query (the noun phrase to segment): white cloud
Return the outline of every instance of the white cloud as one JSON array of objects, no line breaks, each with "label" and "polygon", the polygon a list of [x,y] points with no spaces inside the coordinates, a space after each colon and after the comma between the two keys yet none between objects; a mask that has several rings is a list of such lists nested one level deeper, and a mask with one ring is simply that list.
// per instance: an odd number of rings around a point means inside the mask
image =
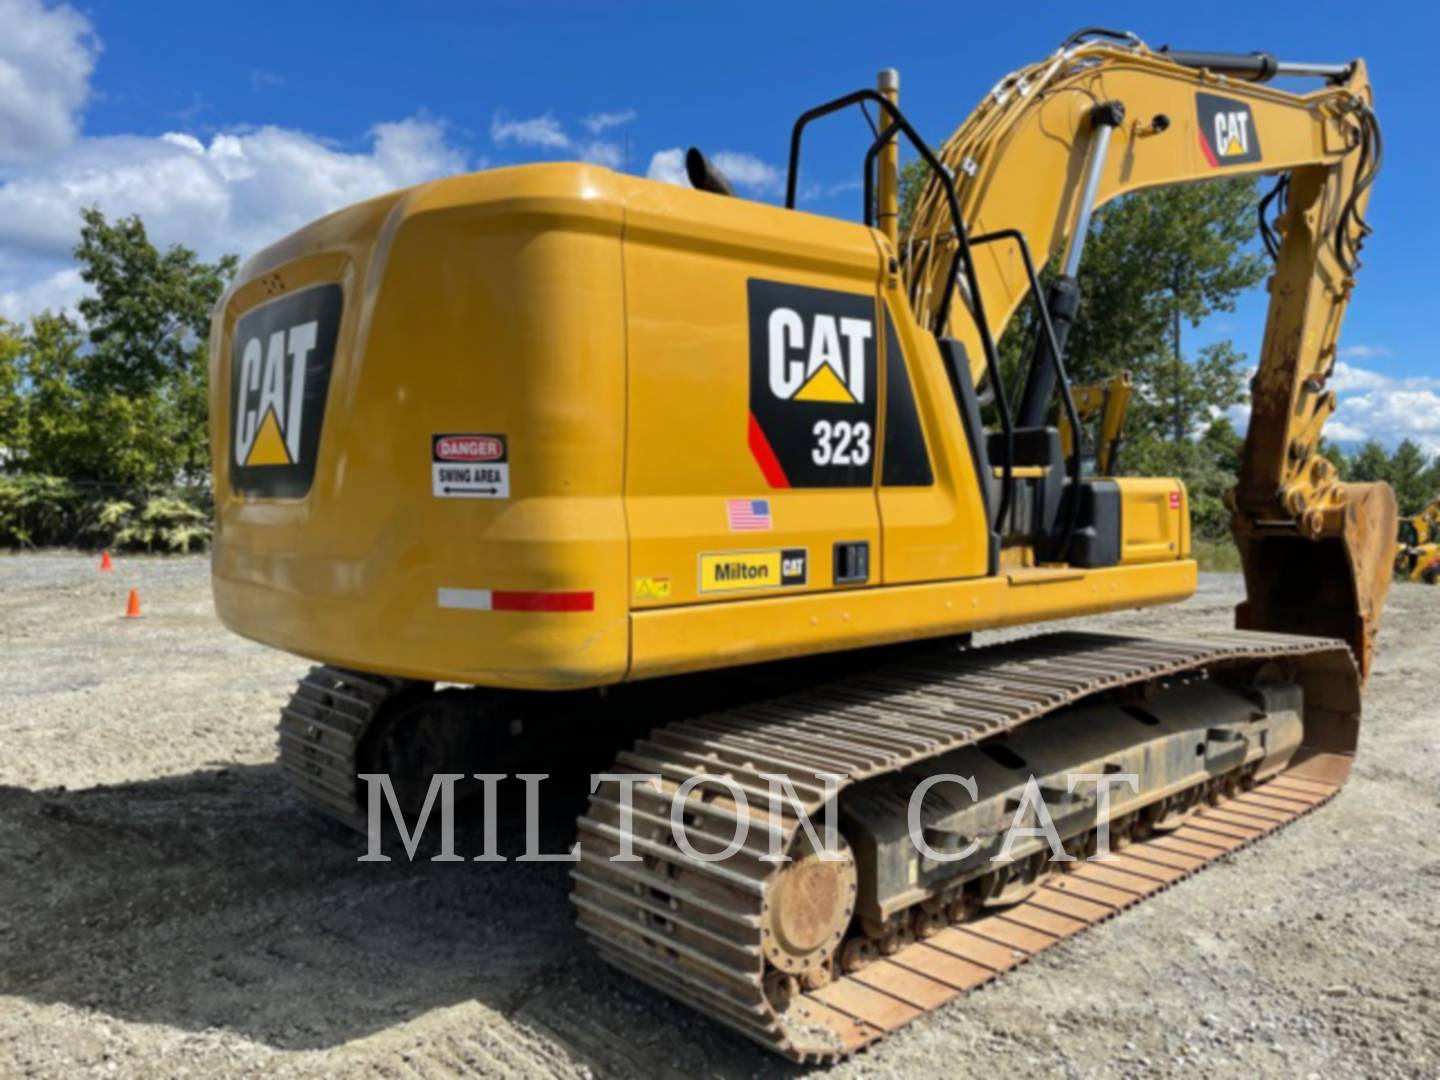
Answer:
[{"label": "white cloud", "polygon": [[1338,351],[1341,357],[1356,359],[1375,359],[1387,357],[1391,355],[1390,349],[1385,346],[1359,343],[1343,347]]},{"label": "white cloud", "polygon": [[1326,439],[1339,442],[1365,442],[1369,437],[1365,430],[1345,421],[1336,419],[1333,415],[1326,425],[1324,433]]},{"label": "white cloud", "polygon": [[1350,393],[1381,388],[1389,383],[1388,377],[1372,370],[1357,367],[1337,360],[1333,374],[1326,387],[1340,393]]},{"label": "white cloud", "polygon": [[1337,360],[1334,372],[1325,387],[1342,395],[1370,391],[1440,389],[1440,378],[1429,376],[1411,376],[1396,378],[1371,369],[1363,368]]},{"label": "white cloud", "polygon": [[0,291],[0,317],[18,323],[26,321],[32,315],[45,310],[75,314],[77,303],[88,289],[75,266],[69,266],[57,270],[31,283],[13,291]]},{"label": "white cloud", "polygon": [[616,143],[600,140],[595,140],[587,143],[581,148],[580,155],[582,160],[617,170],[623,162],[624,154],[622,147]]},{"label": "white cloud", "polygon": [[502,113],[497,111],[492,118],[491,138],[498,147],[513,143],[523,146],[547,149],[565,149],[571,147],[571,141],[558,121],[550,114],[523,120],[509,120]]},{"label": "white cloud", "polygon": [[193,124],[195,120],[203,114],[214,110],[214,104],[207,100],[197,91],[192,91],[190,105],[174,110],[165,115],[170,119],[177,120],[184,124]]},{"label": "white cloud", "polygon": [[659,151],[653,154],[646,172],[647,178],[683,187],[690,187],[685,165],[685,150],[677,147]]},{"label": "white cloud", "polygon": [[[568,152],[581,160],[614,169],[621,168],[625,155],[620,143],[598,138],[582,141],[571,138],[557,119],[551,114],[520,120],[508,119],[503,112],[497,112],[492,119],[491,138],[497,146],[513,145],[550,152]],[[632,110],[625,113],[594,114],[584,119],[585,126],[594,134],[627,122],[635,116]]]},{"label": "white cloud", "polygon": [[[749,154],[723,150],[711,155],[711,161],[735,186],[752,194],[776,194],[783,188],[783,179],[779,170]],[[686,187],[690,186],[685,169],[685,151],[677,147],[656,152],[652,157],[646,174],[648,178]]]},{"label": "white cloud", "polygon": [[[1336,391],[1339,400],[1337,409],[1325,426],[1324,434],[1327,439],[1345,443],[1360,443],[1372,439],[1391,449],[1404,438],[1411,438],[1430,456],[1440,454],[1440,377],[1423,375],[1398,377],[1339,361],[1325,389]],[[1250,405],[1246,403],[1225,411],[1240,432],[1244,432],[1250,417]],[[1247,379],[1255,373],[1253,368],[1247,372]]]},{"label": "white cloud", "polygon": [[[14,166],[0,175],[0,315],[20,320],[44,308],[71,309],[85,290],[70,256],[78,238],[81,208],[97,205],[109,218],[139,213],[157,245],[184,244],[210,259],[232,251],[246,256],[329,211],[395,189],[466,169],[466,155],[449,142],[444,123],[424,116],[374,125],[359,148],[346,148],[308,133],[271,126],[232,129],[210,136],[208,142],[186,133],[84,137],[79,134],[80,113],[90,93],[89,76],[101,47],[86,19],[67,6],[45,8],[36,0],[0,0],[0,163]],[[277,85],[280,77],[257,68],[251,75],[252,86]],[[206,107],[197,94],[191,109]]]},{"label": "white cloud", "polygon": [[369,134],[369,149],[347,153],[305,133],[273,127],[215,135],[208,144],[188,134],[169,133],[158,138],[123,136],[84,139],[52,163],[0,187],[0,246],[51,258],[67,256],[76,239],[80,209],[95,204],[111,217],[139,213],[158,243],[184,243],[208,255],[235,250],[249,253],[327,212],[383,192],[465,169],[464,155],[446,143],[443,124],[420,118],[376,125]]},{"label": "white cloud", "polygon": [[736,186],[760,193],[777,193],[782,185],[782,178],[778,169],[749,154],[722,150],[713,155],[712,161]]},{"label": "white cloud", "polygon": [[1418,443],[1429,456],[1440,454],[1440,393],[1433,389],[1390,388],[1373,390],[1341,399],[1336,413],[1325,431],[1330,437],[1360,441],[1373,438],[1388,446],[1392,446],[1406,437]]},{"label": "white cloud", "polygon": [[619,111],[594,113],[586,116],[583,122],[588,131],[593,135],[598,135],[611,128],[625,125],[634,121],[637,115],[636,111],[631,108]]},{"label": "white cloud", "polygon": [[100,46],[87,19],[68,5],[47,8],[38,0],[0,0],[0,166],[26,165],[43,160],[69,146],[79,134],[79,114],[89,95],[89,80]]},{"label": "white cloud", "polygon": [[0,257],[0,298],[0,312],[20,318],[44,306],[69,306],[78,294],[77,279],[63,273],[78,236],[80,209],[94,205],[110,217],[139,214],[157,245],[184,244],[210,259],[232,251],[246,256],[330,211],[394,189],[465,170],[465,156],[446,141],[444,124],[425,117],[375,125],[363,150],[345,151],[306,133],[274,127],[218,134],[207,143],[188,134],[172,133],[158,137],[117,136],[81,139],[56,159],[0,187]]},{"label": "white cloud", "polygon": [[251,69],[250,78],[252,92],[258,93],[266,89],[284,87],[288,80],[276,73],[262,68]]}]

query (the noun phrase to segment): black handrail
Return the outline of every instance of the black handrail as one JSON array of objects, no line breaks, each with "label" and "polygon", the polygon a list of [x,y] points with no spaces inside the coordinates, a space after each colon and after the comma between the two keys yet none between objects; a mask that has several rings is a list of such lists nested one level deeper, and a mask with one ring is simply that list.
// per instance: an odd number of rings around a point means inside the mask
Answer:
[{"label": "black handrail", "polygon": [[[896,127],[905,134],[912,145],[942,182],[959,243],[955,265],[957,272],[962,259],[968,263],[968,244],[954,184],[947,170],[893,102],[875,90],[862,89],[811,109],[798,118],[792,130],[787,179],[786,208],[795,209],[798,180],[798,167],[803,130],[811,121],[864,101],[872,101],[887,112],[892,122],[886,131]],[[947,289],[937,312],[937,334],[948,324],[949,307],[953,290]],[[976,316],[988,352],[994,348],[982,307]]]},{"label": "black handrail", "polygon": [[[1072,432],[1072,447],[1069,461],[1071,486],[1070,501],[1063,544],[1058,550],[1067,560],[1078,521],[1082,461],[1081,454],[1081,425],[1049,312],[1042,296],[1039,280],[1025,236],[1019,229],[1009,228],[993,231],[971,239],[971,244],[975,246],[1006,239],[1014,240],[1019,248],[1039,314],[1041,327],[1046,337],[1062,398]],[[997,385],[997,398],[1003,396],[1003,389]]]},{"label": "black handrail", "polygon": [[891,123],[876,141],[878,146],[894,136],[892,128],[898,128],[928,165],[944,190],[954,229],[957,246],[932,332],[937,338],[943,335],[948,324],[950,308],[960,270],[963,265],[971,300],[971,313],[980,334],[988,375],[996,389],[995,399],[1005,441],[1001,503],[996,520],[1003,523],[1009,511],[1013,479],[1014,435],[1008,404],[1004,401],[998,352],[989,325],[971,255],[969,240],[952,176],[894,103],[874,89],[861,89],[808,110],[798,118],[792,130],[787,178],[786,208],[795,209],[801,142],[804,128],[814,120],[865,101],[872,101],[889,115]]}]

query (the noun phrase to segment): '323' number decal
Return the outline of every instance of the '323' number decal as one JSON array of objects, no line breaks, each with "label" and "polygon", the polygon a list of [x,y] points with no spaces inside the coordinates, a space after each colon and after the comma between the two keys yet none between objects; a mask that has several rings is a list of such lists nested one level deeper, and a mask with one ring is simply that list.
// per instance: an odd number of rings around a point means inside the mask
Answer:
[{"label": "'323' number decal", "polygon": [[816,441],[811,454],[813,462],[819,466],[865,466],[870,462],[872,454],[871,425],[867,422],[833,421],[822,419],[813,424],[812,433]]}]

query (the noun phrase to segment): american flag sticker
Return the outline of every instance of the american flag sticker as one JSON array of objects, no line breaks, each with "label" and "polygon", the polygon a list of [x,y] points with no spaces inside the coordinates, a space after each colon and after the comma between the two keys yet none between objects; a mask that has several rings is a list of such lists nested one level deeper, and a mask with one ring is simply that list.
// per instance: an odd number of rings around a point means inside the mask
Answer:
[{"label": "american flag sticker", "polygon": [[726,504],[728,524],[731,532],[768,531],[773,527],[769,499],[729,499]]}]

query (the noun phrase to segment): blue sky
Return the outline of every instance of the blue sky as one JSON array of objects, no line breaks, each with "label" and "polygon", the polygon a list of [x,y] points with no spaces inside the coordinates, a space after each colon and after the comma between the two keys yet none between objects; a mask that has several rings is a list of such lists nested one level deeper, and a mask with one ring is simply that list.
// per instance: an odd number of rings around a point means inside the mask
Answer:
[{"label": "blue sky", "polygon": [[[1344,406],[1333,431],[1344,437],[1413,435],[1440,453],[1440,375],[1430,316],[1436,305],[1427,272],[1440,248],[1434,193],[1440,176],[1428,53],[1440,33],[1440,15],[1432,5],[1299,3],[1211,5],[1095,4],[1079,16],[1072,5],[646,4],[482,4],[250,3],[239,16],[216,4],[100,1],[63,7],[45,0],[0,0],[0,161],[0,315],[23,317],[39,307],[72,304],[80,287],[68,260],[77,206],[95,202],[111,213],[140,212],[162,242],[182,242],[205,253],[248,252],[336,205],[445,173],[539,159],[586,157],[642,174],[665,174],[676,149],[695,143],[720,156],[751,197],[778,199],[790,122],[805,107],[871,81],[880,66],[900,68],[905,108],[922,132],[938,144],[1000,75],[1047,53],[1081,22],[1131,29],[1151,43],[1201,49],[1270,50],[1285,59],[1369,61],[1386,139],[1386,163],[1371,205],[1372,236],[1345,332]],[[864,128],[859,118],[833,121],[807,143],[808,210],[856,216]],[[1189,338],[1196,345],[1225,336],[1254,357],[1263,327],[1264,295],[1257,291],[1234,314],[1213,319]],[[875,11],[886,10],[895,31],[884,32]]]}]

